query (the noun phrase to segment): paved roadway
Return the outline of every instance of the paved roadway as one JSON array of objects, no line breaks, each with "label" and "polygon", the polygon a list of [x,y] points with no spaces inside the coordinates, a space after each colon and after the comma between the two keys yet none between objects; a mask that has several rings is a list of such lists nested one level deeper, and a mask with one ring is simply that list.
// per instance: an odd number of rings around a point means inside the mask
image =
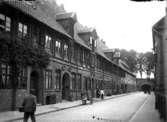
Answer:
[{"label": "paved roadway", "polygon": [[[78,107],[64,110],[52,113],[45,114],[45,115],[36,116],[37,122],[79,122],[93,121],[94,119],[95,121],[100,120],[104,120],[110,122],[118,122],[116,121],[123,122],[128,122],[128,121],[135,113],[145,101],[147,99],[148,95],[149,94],[139,93],[134,93],[136,94],[131,94],[126,96],[118,97],[113,99],[101,101],[101,102],[94,103],[91,105],[85,105]],[[23,122],[21,121],[16,121],[19,122]]]}]

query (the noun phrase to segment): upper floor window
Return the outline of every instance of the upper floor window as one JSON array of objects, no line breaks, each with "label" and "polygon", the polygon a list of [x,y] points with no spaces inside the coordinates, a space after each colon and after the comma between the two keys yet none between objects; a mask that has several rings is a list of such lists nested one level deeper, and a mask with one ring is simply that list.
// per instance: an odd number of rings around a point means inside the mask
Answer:
[{"label": "upper floor window", "polygon": [[55,43],[55,55],[58,54],[60,54],[61,46],[61,42],[58,40],[56,40]]},{"label": "upper floor window", "polygon": [[11,18],[6,16],[5,15],[0,13],[0,30],[3,31],[10,32],[11,30]]},{"label": "upper floor window", "polygon": [[92,45],[93,41],[92,37],[90,37],[90,45]]},{"label": "upper floor window", "polygon": [[28,26],[27,25],[20,22],[18,24],[18,37],[21,38],[25,38],[27,36],[28,32]]},{"label": "upper floor window", "polygon": [[64,57],[67,58],[68,58],[68,45],[66,44],[64,44]]},{"label": "upper floor window", "polygon": [[94,46],[96,49],[97,45],[97,40],[94,40]]},{"label": "upper floor window", "polygon": [[52,38],[50,36],[46,35],[45,36],[45,49],[49,51],[51,51],[51,44]]}]

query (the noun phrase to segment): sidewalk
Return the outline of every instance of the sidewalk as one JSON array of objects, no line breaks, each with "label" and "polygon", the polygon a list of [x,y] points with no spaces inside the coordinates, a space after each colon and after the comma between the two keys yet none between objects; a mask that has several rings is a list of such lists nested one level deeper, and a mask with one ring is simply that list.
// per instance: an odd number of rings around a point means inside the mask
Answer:
[{"label": "sidewalk", "polygon": [[[77,107],[82,105],[82,101],[80,100],[76,100],[78,101],[71,101],[73,102],[68,101],[64,101],[60,103],[48,105],[45,105],[37,106],[37,109],[35,115],[36,113],[36,116],[44,114],[53,112],[62,110],[72,108]],[[8,111],[6,112],[0,112],[0,122],[10,122],[14,120],[19,120],[23,118],[23,112],[13,111]],[[110,96],[106,96],[105,95],[104,100],[102,100],[99,98],[95,98],[94,97],[93,102],[98,102],[114,98],[127,95],[131,94],[133,93],[129,93],[125,94],[115,95]]]},{"label": "sidewalk", "polygon": [[152,93],[152,94],[148,96],[148,97],[141,107],[136,112],[132,117],[129,122],[164,122],[162,121],[161,121],[158,113],[155,109],[154,104],[155,104],[155,100],[154,93]]}]

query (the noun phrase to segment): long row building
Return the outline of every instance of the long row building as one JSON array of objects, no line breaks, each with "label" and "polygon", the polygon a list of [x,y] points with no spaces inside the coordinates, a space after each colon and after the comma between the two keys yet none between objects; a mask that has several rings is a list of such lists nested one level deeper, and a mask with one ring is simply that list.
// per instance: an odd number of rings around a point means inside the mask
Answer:
[{"label": "long row building", "polygon": [[[50,55],[47,67],[25,64],[23,65],[19,64],[19,68],[15,66],[13,62],[8,62],[7,59],[0,54],[0,105],[0,111],[15,110],[21,103],[25,94],[32,93],[37,96],[37,100],[38,104],[54,104],[65,100],[72,101],[81,99],[81,93],[85,92],[92,97],[97,97],[96,93],[97,89],[104,89],[106,95],[111,95],[134,91],[136,88],[136,78],[134,74],[128,70],[127,66],[119,61],[115,62],[112,60],[113,52],[106,48],[104,41],[100,40],[95,29],[89,28],[80,24],[75,13],[68,13],[59,6],[44,0],[37,0],[29,2],[28,1],[12,0],[0,0],[0,44],[7,43],[8,45],[18,43],[28,47],[40,49],[46,52]],[[19,69],[19,74],[15,82],[11,77],[13,72],[10,71],[14,67]],[[0,52],[7,48],[10,50],[10,46],[5,48],[0,45]],[[55,7],[54,11],[50,6],[51,5]],[[23,58],[18,56],[18,60]],[[19,46],[15,48],[19,50]],[[28,55],[33,59],[31,55]]]}]

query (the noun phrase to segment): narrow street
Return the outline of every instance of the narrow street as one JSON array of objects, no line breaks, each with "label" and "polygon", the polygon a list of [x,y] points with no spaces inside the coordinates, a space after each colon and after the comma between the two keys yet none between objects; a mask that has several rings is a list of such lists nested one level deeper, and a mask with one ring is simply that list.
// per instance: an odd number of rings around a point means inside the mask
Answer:
[{"label": "narrow street", "polygon": [[[73,108],[56,112],[38,116],[36,117],[37,121],[38,122],[47,122],[66,121],[85,121],[98,120],[117,121],[129,121],[130,119],[134,114],[140,107],[145,101],[147,99],[148,95],[141,92],[139,93],[131,94],[129,95],[116,98],[95,103],[91,105],[86,105],[75,108]],[[20,122],[22,121],[18,121],[16,122]]]}]

